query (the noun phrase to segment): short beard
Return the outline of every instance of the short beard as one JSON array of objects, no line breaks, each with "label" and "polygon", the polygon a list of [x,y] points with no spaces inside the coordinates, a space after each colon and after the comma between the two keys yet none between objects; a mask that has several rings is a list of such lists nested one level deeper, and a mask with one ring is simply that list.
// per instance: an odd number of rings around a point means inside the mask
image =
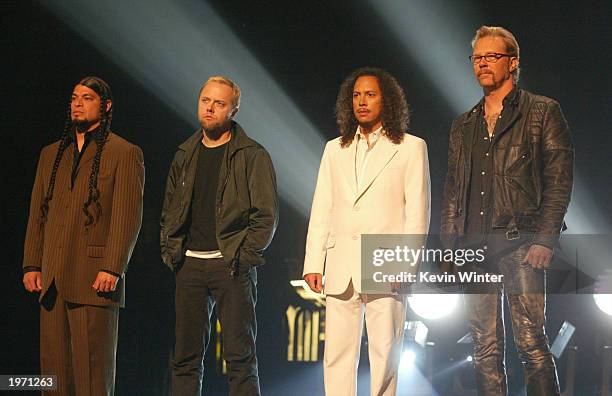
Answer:
[{"label": "short beard", "polygon": [[221,125],[216,125],[211,128],[207,128],[203,126],[203,130],[207,137],[212,140],[218,140],[221,136],[224,133],[229,130],[231,130],[231,121],[228,122]]},{"label": "short beard", "polygon": [[211,129],[203,129],[207,137],[212,140],[218,140],[221,136],[227,129],[225,128],[215,128]]},{"label": "short beard", "polygon": [[72,125],[77,133],[82,133],[87,132],[90,128],[95,122],[93,122],[86,120],[72,120]]}]

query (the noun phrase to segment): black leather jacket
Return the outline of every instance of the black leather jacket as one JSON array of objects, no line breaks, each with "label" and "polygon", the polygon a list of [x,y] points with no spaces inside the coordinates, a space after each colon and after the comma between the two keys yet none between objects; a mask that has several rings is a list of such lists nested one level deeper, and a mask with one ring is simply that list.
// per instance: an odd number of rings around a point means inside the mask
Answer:
[{"label": "black leather jacket", "polygon": [[[275,173],[270,156],[262,146],[248,137],[238,123],[232,125],[232,136],[222,162],[216,199],[216,236],[220,250],[225,261],[235,270],[239,264],[248,268],[265,263],[262,254],[271,241],[278,222],[278,204]],[[174,157],[167,179],[163,206],[160,223],[161,227],[160,234],[161,255],[165,264],[174,270],[184,257],[194,182],[197,165],[198,148],[202,138],[202,132],[200,128],[186,141],[180,145]]]},{"label": "black leather jacket", "polygon": [[[520,232],[533,233],[533,243],[553,248],[557,243],[572,192],[574,151],[569,128],[558,103],[552,99],[517,89],[509,104],[518,107],[513,117],[499,133],[493,156],[494,170],[492,191],[493,201],[492,229],[505,229],[511,233]],[[455,119],[451,128],[448,155],[448,168],[443,194],[441,228],[441,238],[445,248],[452,248],[457,240],[465,235],[466,208],[471,170],[471,150],[478,110],[484,99],[474,108]]]}]

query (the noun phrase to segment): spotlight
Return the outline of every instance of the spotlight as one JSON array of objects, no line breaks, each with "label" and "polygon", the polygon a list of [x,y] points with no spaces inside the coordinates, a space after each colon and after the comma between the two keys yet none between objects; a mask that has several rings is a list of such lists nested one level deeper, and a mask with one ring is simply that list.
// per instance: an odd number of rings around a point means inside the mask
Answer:
[{"label": "spotlight", "polygon": [[468,357],[467,355],[466,362],[472,362],[473,360],[473,358],[470,354]]},{"label": "spotlight", "polygon": [[409,297],[408,300],[410,307],[416,314],[423,318],[433,320],[448,316],[454,309],[457,304],[459,296],[455,294],[416,294]]},{"label": "spotlight", "polygon": [[413,350],[409,349],[405,351],[402,354],[400,361],[400,369],[406,370],[412,367],[413,366],[416,359],[416,354]]},{"label": "spotlight", "polygon": [[612,294],[593,294],[593,297],[598,308],[603,312],[608,315],[612,316]]},{"label": "spotlight", "polygon": [[[120,7],[114,2],[83,0],[71,1],[41,1],[40,3],[120,66],[132,77],[159,96],[160,100],[190,124],[195,121],[195,101],[204,78],[211,75],[226,74],[240,85],[243,93],[242,105],[236,119],[245,126],[249,134],[266,147],[271,155],[276,169],[280,196],[298,212],[307,218],[323,147],[325,140],[301,109],[246,46],[208,2],[193,0],[185,0],[178,2],[148,1],[135,1]],[[84,22],[83,15],[96,15]],[[115,37],[129,37],[129,40],[116,40]],[[223,37],[222,42],[210,38]]]}]

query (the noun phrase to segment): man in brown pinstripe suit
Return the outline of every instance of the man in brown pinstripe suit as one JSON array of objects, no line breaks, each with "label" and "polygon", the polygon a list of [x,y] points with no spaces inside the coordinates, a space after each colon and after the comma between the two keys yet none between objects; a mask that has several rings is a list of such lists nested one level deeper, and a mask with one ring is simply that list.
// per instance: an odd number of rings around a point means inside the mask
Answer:
[{"label": "man in brown pinstripe suit", "polygon": [[62,395],[113,395],[118,325],[118,308],[124,306],[124,275],[141,226],[144,179],[143,153],[139,147],[128,142],[110,131],[113,107],[111,90],[104,81],[96,77],[86,77],[75,86],[71,98],[69,114],[61,140],[43,148],[40,155],[32,195],[24,251],[24,286],[29,292],[40,292],[41,313],[40,328],[41,369],[42,375],[57,375],[57,390],[53,392]]}]

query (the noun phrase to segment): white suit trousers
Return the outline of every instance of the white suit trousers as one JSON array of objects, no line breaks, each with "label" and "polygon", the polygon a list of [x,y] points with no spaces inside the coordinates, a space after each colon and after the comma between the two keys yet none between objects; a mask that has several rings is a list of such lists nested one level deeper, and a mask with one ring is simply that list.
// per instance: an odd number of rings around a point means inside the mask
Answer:
[{"label": "white suit trousers", "polygon": [[326,295],[326,318],[324,358],[324,379],[326,396],[355,396],[357,391],[357,371],[360,355],[360,348],[364,317],[367,331],[372,396],[396,396],[399,360],[401,356],[407,297],[403,295],[388,295],[360,294],[355,291],[351,280],[346,291],[339,295]]}]

